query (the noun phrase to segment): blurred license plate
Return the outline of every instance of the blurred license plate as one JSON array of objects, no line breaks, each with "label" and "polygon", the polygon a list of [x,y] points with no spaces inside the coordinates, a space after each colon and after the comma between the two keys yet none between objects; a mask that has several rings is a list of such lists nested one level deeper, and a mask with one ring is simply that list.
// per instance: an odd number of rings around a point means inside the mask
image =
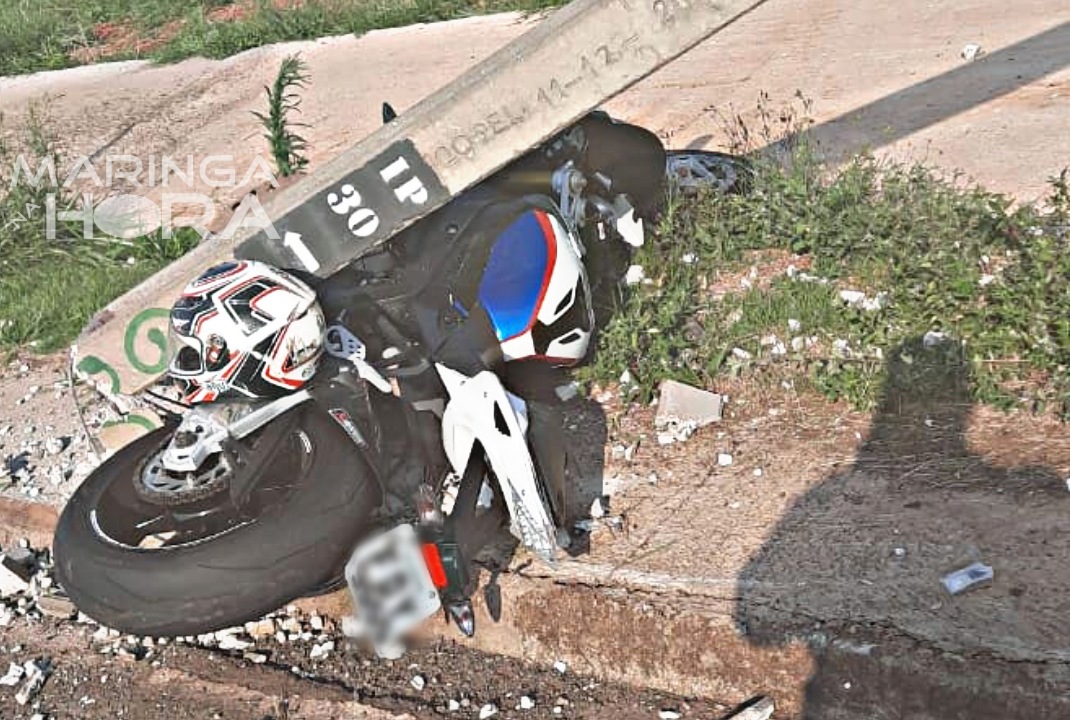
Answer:
[{"label": "blurred license plate", "polygon": [[404,524],[367,540],[356,549],[346,567],[346,578],[359,622],[364,633],[378,650],[394,643],[405,634],[441,609],[440,599],[424,560],[419,542],[412,525]]}]

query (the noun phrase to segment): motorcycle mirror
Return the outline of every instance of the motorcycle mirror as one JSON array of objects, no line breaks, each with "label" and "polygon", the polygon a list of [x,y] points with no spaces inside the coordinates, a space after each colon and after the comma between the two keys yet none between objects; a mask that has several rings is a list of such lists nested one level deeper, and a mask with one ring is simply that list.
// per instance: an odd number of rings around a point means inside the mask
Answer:
[{"label": "motorcycle mirror", "polygon": [[397,113],[390,103],[384,102],[382,105],[382,116],[384,125],[388,124],[397,117]]}]

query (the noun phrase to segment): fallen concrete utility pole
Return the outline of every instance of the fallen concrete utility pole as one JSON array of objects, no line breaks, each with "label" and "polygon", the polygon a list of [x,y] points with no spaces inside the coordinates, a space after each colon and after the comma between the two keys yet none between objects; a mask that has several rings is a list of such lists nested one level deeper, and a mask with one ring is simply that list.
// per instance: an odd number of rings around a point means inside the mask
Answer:
[{"label": "fallen concrete utility pole", "polygon": [[272,224],[209,240],[106,307],[92,320],[77,341],[75,355],[78,372],[94,377],[99,388],[111,394],[133,394],[150,384],[165,370],[168,357],[166,312],[186,282],[207,267],[232,257],[262,260],[282,267],[301,268],[325,277],[443,204],[602,103],[761,4],[766,0],[575,0],[449,84],[273,198],[266,208]]}]

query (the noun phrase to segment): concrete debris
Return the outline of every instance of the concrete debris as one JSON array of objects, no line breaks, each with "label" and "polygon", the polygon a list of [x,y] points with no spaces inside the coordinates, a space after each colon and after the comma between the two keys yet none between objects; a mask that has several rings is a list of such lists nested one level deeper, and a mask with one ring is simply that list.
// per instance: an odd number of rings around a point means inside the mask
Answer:
[{"label": "concrete debris", "polygon": [[310,659],[315,660],[325,658],[335,649],[335,644],[333,640],[328,640],[319,644],[315,644],[312,648],[309,655]]},{"label": "concrete debris", "polygon": [[684,264],[694,264],[697,260],[697,254],[688,252],[682,255],[681,259]]},{"label": "concrete debris", "polygon": [[454,712],[458,711],[461,707],[460,703],[454,699],[449,699],[447,706],[449,712]]},{"label": "concrete debris", "polygon": [[739,360],[744,361],[752,359],[753,355],[748,351],[738,347],[734,347],[732,351],[732,356]]},{"label": "concrete debris", "polygon": [[535,702],[530,696],[524,695],[519,699],[518,709],[527,711],[535,708]]},{"label": "concrete debris", "polygon": [[216,638],[218,642],[218,649],[227,651],[231,650],[242,651],[250,649],[254,646],[253,642],[240,639],[232,634],[227,634],[220,636],[217,632]]},{"label": "concrete debris", "polygon": [[641,283],[646,277],[643,267],[639,265],[631,265],[627,270],[624,278],[625,284],[631,286]]},{"label": "concrete debris", "polygon": [[967,62],[972,61],[985,53],[981,45],[977,43],[968,43],[961,49],[960,56]]},{"label": "concrete debris", "polygon": [[0,597],[7,598],[25,592],[29,589],[29,582],[18,573],[9,568],[6,563],[0,564]]},{"label": "concrete debris", "polygon": [[734,460],[732,455],[728,453],[718,453],[717,460],[718,466],[723,467],[727,467],[733,464]]},{"label": "concrete debris", "polygon": [[659,433],[658,442],[664,444],[662,434],[668,434],[676,441],[686,441],[695,430],[721,420],[723,416],[724,398],[720,395],[672,380],[666,380],[661,383],[659,390],[659,397],[655,420],[655,426]]},{"label": "concrete debris", "polygon": [[559,673],[563,674],[567,672],[567,665],[564,661],[558,660],[553,663],[553,669]]},{"label": "concrete debris", "polygon": [[793,333],[798,333],[801,329],[802,325],[800,321],[792,318],[788,320],[788,326],[789,330]]},{"label": "concrete debris", "polygon": [[426,682],[425,678],[421,675],[415,675],[410,679],[410,684],[417,692],[421,691],[425,688]]},{"label": "concrete debris", "polygon": [[840,291],[839,294],[840,299],[845,303],[849,305],[858,305],[866,298],[866,294],[863,292],[855,290],[849,290],[845,289]]},{"label": "concrete debris", "polygon": [[634,379],[630,371],[626,369],[622,373],[619,379],[620,385],[626,386],[634,384]]},{"label": "concrete debris", "polygon": [[325,624],[323,619],[319,614],[315,614],[309,617],[309,624],[313,631],[317,632],[321,632],[325,629]]},{"label": "concrete debris", "polygon": [[267,662],[268,657],[265,653],[246,651],[248,652],[243,653],[243,658],[255,664],[263,664]]},{"label": "concrete debris", "polygon": [[69,619],[77,613],[75,606],[69,599],[60,595],[49,595],[38,596],[36,604],[41,613],[48,616],[60,619]]},{"label": "concrete debris", "polygon": [[35,698],[40,691],[52,670],[51,660],[46,659],[42,660],[29,661],[23,665],[26,672],[26,679],[21,688],[16,694],[16,702],[20,705],[25,705]]},{"label": "concrete debris", "polygon": [[6,674],[0,678],[0,685],[4,686],[13,687],[19,684],[25,674],[25,671],[21,665],[11,662],[9,664],[9,668]]},{"label": "concrete debris", "polygon": [[761,478],[763,476],[764,472],[762,468],[755,468],[753,471],[753,476],[757,478]]},{"label": "concrete debris", "polygon": [[478,714],[479,720],[486,720],[491,717],[495,716],[498,712],[498,708],[492,703],[487,703],[480,708],[479,715]]},{"label": "concrete debris", "polygon": [[968,566],[942,577],[942,583],[949,594],[956,595],[970,589],[990,583],[994,577],[993,568],[980,562],[976,562]]},{"label": "concrete debris", "polygon": [[772,698],[764,695],[755,701],[751,701],[743,708],[726,717],[725,720],[769,720],[775,711],[775,705]]},{"label": "concrete debris", "polygon": [[807,346],[806,339],[800,336],[796,336],[792,338],[790,345],[793,352],[802,352]]},{"label": "concrete debris", "polygon": [[276,633],[277,628],[274,620],[270,618],[266,618],[258,621],[247,622],[244,627],[246,633],[254,639],[259,640],[274,636]]},{"label": "concrete debris", "polygon": [[675,710],[667,709],[663,709],[658,711],[658,716],[660,720],[678,720],[681,718],[681,714]]}]

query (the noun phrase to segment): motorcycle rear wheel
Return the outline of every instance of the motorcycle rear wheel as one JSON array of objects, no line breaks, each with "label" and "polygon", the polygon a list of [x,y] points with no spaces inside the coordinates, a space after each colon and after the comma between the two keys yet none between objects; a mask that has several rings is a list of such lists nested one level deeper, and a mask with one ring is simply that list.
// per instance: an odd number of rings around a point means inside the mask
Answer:
[{"label": "motorcycle rear wheel", "polygon": [[356,542],[372,528],[374,512],[382,505],[382,494],[370,465],[356,446],[326,413],[308,405],[293,409],[242,442],[248,462],[234,472],[257,472],[255,487],[238,509],[227,492],[183,506],[149,503],[134,487],[146,459],[169,441],[173,428],[161,428],[121,449],[97,469],[76,491],[59,519],[54,540],[56,578],[78,609],[106,626],[136,635],[175,636],[200,634],[250,621],[338,578]]}]

